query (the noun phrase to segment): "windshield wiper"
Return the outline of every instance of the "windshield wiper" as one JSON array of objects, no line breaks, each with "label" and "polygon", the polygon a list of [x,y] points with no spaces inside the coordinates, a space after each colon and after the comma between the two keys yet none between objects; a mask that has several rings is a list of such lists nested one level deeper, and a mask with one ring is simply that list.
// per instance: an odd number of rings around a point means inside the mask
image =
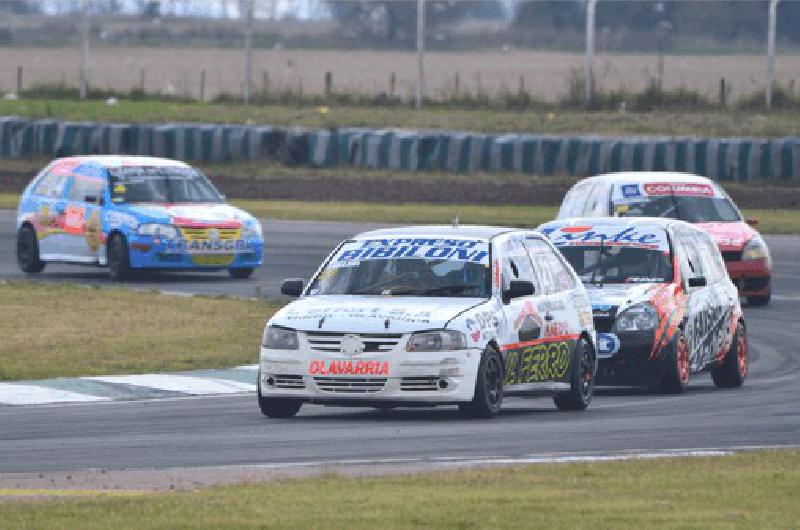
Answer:
[{"label": "windshield wiper", "polygon": [[420,292],[420,294],[424,295],[428,295],[442,293],[449,293],[453,294],[464,291],[479,288],[482,286],[479,284],[452,284],[428,289]]}]

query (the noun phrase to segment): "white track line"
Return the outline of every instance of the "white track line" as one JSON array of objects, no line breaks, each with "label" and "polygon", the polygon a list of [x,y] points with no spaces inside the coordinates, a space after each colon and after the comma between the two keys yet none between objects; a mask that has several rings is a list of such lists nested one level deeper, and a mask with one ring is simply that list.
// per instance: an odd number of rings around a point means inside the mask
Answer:
[{"label": "white track line", "polygon": [[87,377],[85,379],[110,383],[118,383],[195,395],[226,394],[256,391],[256,385],[229,380],[166,374],[143,374],[141,375],[109,376]]},{"label": "white track line", "polygon": [[106,397],[88,395],[74,392],[41,386],[18,384],[0,383],[0,403],[4,404],[19,405],[47,404],[58,403],[107,401],[110,399]]}]

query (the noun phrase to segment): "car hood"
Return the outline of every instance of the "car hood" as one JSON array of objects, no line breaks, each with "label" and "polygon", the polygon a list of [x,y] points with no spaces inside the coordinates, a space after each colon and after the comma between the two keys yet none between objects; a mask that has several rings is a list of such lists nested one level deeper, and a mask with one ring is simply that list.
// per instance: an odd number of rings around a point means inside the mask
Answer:
[{"label": "car hood", "polygon": [[224,203],[169,204],[147,203],[126,204],[124,210],[138,217],[160,222],[181,225],[206,224],[216,226],[230,223],[239,226],[245,222],[249,222],[255,220],[250,214],[240,209]]},{"label": "car hood", "polygon": [[708,222],[706,223],[695,223],[696,226],[710,235],[722,250],[741,250],[748,241],[754,236],[759,233],[744,222]]},{"label": "car hood", "polygon": [[633,284],[607,284],[601,287],[588,284],[586,287],[595,316],[611,316],[619,313],[636,304],[650,300],[655,296],[658,291],[670,284],[664,283],[637,283]]},{"label": "car hood", "polygon": [[365,296],[347,295],[317,295],[302,298],[291,303],[276,313],[270,320],[270,324],[284,326],[303,331],[320,331],[366,333],[407,333],[419,330],[443,328],[452,319],[469,308],[487,302],[483,298],[460,298]]}]

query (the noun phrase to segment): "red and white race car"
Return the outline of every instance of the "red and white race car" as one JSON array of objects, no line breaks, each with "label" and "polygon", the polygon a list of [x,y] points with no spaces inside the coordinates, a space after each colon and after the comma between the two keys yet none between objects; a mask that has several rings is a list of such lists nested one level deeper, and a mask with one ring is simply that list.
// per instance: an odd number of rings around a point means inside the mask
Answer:
[{"label": "red and white race car", "polygon": [[558,215],[559,219],[581,217],[611,216],[616,217],[659,217],[679,219],[692,223],[713,237],[719,247],[730,277],[750,305],[766,305],[770,302],[772,264],[769,249],[758,231],[753,228],[758,222],[753,219],[746,220],[725,191],[716,182],[697,175],[667,172],[626,172],[600,175],[581,180],[569,190],[563,201]]}]

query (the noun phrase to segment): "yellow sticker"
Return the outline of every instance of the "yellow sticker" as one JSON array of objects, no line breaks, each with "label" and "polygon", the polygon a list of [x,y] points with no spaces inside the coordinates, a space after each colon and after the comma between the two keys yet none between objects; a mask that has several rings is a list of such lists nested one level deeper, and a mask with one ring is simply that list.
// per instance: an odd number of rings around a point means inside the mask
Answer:
[{"label": "yellow sticker", "polygon": [[628,212],[629,210],[629,206],[624,204],[620,204],[622,205],[617,205],[616,210],[617,213],[623,214]]},{"label": "yellow sticker", "polygon": [[124,184],[116,184],[113,189],[114,194],[123,194],[126,192],[126,188]]}]

